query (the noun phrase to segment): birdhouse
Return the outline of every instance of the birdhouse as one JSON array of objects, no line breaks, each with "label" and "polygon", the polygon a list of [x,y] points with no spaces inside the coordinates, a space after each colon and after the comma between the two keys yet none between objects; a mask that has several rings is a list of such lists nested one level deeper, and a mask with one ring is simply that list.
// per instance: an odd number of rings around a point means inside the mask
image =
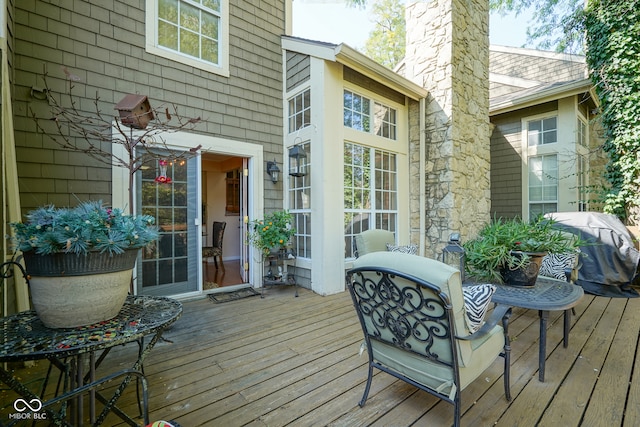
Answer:
[{"label": "birdhouse", "polygon": [[136,129],[145,129],[150,121],[154,119],[154,115],[147,96],[142,95],[128,94],[115,106],[115,109],[119,111],[120,119],[123,124]]}]

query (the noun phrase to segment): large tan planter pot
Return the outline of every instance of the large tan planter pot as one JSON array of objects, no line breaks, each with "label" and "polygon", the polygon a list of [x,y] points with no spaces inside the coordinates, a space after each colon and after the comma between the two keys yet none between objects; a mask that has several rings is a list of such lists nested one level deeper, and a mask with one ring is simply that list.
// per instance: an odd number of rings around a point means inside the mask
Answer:
[{"label": "large tan planter pot", "polygon": [[32,304],[38,316],[45,326],[52,328],[71,328],[95,323],[115,317],[123,306],[130,288],[132,272],[139,250],[135,249],[116,255],[110,255],[106,253],[91,252],[86,255],[66,254],[39,255],[32,252],[24,253],[25,265],[29,280]]}]

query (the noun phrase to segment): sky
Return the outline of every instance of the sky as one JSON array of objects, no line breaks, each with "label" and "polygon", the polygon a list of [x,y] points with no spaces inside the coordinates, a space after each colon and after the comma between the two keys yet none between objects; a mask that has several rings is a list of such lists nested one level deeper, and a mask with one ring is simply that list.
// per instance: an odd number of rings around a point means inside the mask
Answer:
[{"label": "sky", "polygon": [[[337,44],[344,43],[353,48],[363,48],[373,26],[371,19],[370,6],[365,10],[345,6],[344,0],[293,0],[293,36]],[[496,45],[521,47],[525,42],[529,17],[510,15],[503,17],[493,13],[490,18],[490,43]],[[370,5],[372,0],[368,0]]]}]

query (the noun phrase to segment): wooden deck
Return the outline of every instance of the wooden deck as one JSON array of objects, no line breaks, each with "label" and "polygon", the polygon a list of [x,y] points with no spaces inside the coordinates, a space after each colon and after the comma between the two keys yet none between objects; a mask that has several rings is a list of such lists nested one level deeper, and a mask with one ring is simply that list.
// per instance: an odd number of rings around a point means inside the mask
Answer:
[{"label": "wooden deck", "polygon": [[[207,426],[366,426],[447,426],[452,424],[452,406],[380,372],[375,375],[370,396],[364,408],[357,406],[365,386],[367,357],[358,355],[362,336],[348,293],[323,297],[301,288],[297,299],[290,287],[268,288],[264,299],[256,297],[220,304],[204,299],[184,303],[184,315],[164,335],[170,342],[159,342],[144,365],[149,381],[151,420],[175,420],[184,427]],[[538,315],[535,311],[515,310],[509,327],[512,340],[512,402],[505,401],[502,383],[502,360],[498,359],[481,377],[463,391],[463,426],[640,426],[640,361],[636,358],[640,325],[640,299],[612,299],[587,295],[575,309],[568,349],[562,346],[562,313],[552,313],[548,331],[546,382],[538,382]],[[133,388],[120,399],[123,409],[135,412]],[[110,363],[115,364],[135,351],[135,346],[121,348]],[[110,414],[107,425],[118,423]]]}]

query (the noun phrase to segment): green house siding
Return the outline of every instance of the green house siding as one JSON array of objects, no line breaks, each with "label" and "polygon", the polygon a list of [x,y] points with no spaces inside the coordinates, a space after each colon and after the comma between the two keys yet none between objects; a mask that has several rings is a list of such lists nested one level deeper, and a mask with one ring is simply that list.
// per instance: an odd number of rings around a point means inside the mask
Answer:
[{"label": "green house siding", "polygon": [[522,118],[533,116],[556,110],[559,105],[554,101],[527,108],[522,109],[512,113],[492,117],[491,121],[494,127],[491,137],[491,211],[493,216],[506,218],[518,216],[522,217],[523,186],[522,175]]},{"label": "green house siding", "polygon": [[495,126],[491,138],[491,209],[492,215],[499,217],[507,217],[522,216],[522,179],[521,144],[521,123],[512,116],[494,121]]},{"label": "green house siding", "polygon": [[310,56],[298,53],[287,51],[286,54],[286,90],[289,91],[301,84],[309,80],[311,75],[310,62]]},{"label": "green house siding", "polygon": [[224,77],[150,54],[145,51],[145,0],[92,2],[73,0],[52,4],[37,0],[16,2],[14,13],[14,104],[17,155],[23,211],[49,202],[60,205],[75,204],[77,199],[99,198],[109,203],[111,196],[111,167],[80,153],[66,153],[48,138],[37,132],[30,114],[31,109],[40,117],[50,117],[50,107],[42,97],[42,72],[46,69],[48,76],[47,80],[54,97],[65,100],[69,75],[74,81],[73,93],[79,108],[85,112],[92,112],[97,94],[101,113],[107,116],[115,115],[114,105],[128,93],[146,94],[154,108],[175,106],[181,116],[202,118],[195,131],[213,136],[263,144],[266,158],[282,153],[282,72],[280,38],[285,26],[284,2],[279,0],[261,1],[259,10],[253,2],[230,2],[229,17],[230,77]]}]

